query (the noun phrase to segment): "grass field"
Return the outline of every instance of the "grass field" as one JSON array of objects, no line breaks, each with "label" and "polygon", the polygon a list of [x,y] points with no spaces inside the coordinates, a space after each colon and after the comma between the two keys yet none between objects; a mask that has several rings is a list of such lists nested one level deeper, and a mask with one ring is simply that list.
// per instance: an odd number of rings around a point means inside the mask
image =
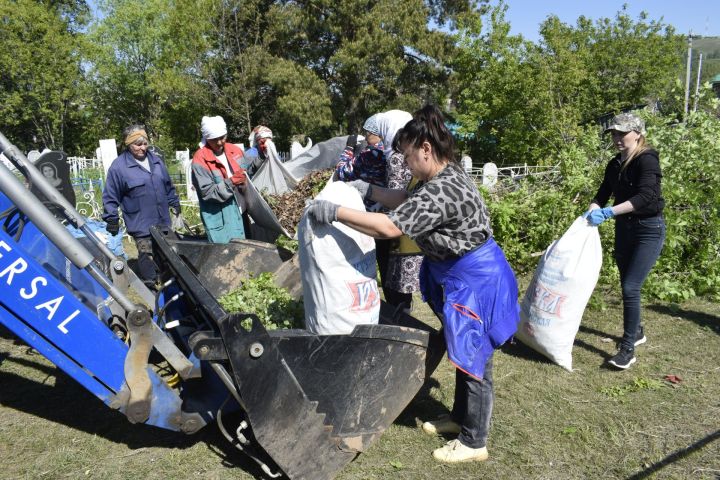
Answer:
[{"label": "grass field", "polygon": [[[418,427],[421,421],[446,411],[452,399],[454,375],[451,365],[444,360],[424,389],[378,442],[340,473],[338,479],[472,479],[483,478],[520,479],[650,478],[695,479],[720,479],[720,318],[715,304],[698,298],[680,306],[649,304],[643,310],[648,343],[637,348],[638,363],[626,372],[604,368],[604,360],[615,352],[615,344],[621,332],[621,310],[614,291],[599,291],[594,295],[604,299],[605,309],[587,310],[574,349],[574,373],[551,364],[521,345],[509,345],[496,354],[494,367],[496,400],[489,447],[490,460],[480,464],[443,465],[434,461],[429,452],[443,444],[443,438],[424,435]],[[116,412],[110,410],[38,354],[14,340],[6,330],[0,332],[0,478],[9,479],[252,479],[258,472],[210,426],[193,437],[130,423]],[[425,321],[434,322],[425,305],[416,309],[416,315]],[[675,384],[664,379],[673,374],[682,380]]]}]

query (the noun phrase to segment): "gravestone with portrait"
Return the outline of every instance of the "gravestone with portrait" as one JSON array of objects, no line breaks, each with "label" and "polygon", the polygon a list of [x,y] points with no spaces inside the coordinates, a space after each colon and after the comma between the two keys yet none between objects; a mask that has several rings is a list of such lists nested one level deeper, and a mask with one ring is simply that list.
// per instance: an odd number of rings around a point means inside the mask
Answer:
[{"label": "gravestone with portrait", "polygon": [[[76,200],[75,193],[70,178],[70,169],[66,154],[60,151],[46,151],[35,161],[35,165],[52,186],[58,190],[74,208],[76,204]],[[62,216],[60,209],[50,204],[44,195],[38,190],[36,186],[32,186],[31,191],[33,193],[50,208],[56,216]]]}]

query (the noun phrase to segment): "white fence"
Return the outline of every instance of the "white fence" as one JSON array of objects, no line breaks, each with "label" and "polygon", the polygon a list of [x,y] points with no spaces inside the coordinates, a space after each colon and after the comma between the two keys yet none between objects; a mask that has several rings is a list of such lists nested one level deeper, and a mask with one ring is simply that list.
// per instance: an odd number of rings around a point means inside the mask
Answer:
[{"label": "white fence", "polygon": [[484,185],[490,188],[495,187],[498,182],[513,181],[517,181],[529,177],[533,177],[554,176],[560,173],[559,165],[551,166],[517,165],[505,167],[495,167],[493,163],[489,163],[480,168],[474,167],[467,170],[470,176],[474,179],[477,184]]},{"label": "white fence", "polygon": [[74,157],[68,157],[68,162],[69,162],[71,171],[74,176],[78,176],[82,170],[89,169],[102,169],[102,161],[96,158]]}]

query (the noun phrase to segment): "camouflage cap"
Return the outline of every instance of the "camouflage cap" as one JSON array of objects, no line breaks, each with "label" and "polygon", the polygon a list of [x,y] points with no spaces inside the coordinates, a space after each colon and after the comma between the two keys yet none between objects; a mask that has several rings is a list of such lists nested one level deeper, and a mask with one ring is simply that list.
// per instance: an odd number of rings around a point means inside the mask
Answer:
[{"label": "camouflage cap", "polygon": [[645,124],[643,120],[635,114],[629,113],[622,113],[615,116],[611,121],[609,126],[605,129],[605,133],[612,131],[627,132],[634,131],[639,133],[642,135],[646,135]]}]

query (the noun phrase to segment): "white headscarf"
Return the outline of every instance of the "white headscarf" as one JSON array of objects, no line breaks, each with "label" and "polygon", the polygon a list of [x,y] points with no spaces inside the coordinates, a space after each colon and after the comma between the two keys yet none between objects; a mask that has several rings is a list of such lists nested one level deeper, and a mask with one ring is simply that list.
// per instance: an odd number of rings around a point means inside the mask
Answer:
[{"label": "white headscarf", "polygon": [[406,111],[398,110],[391,110],[389,111],[378,114],[377,122],[379,130],[379,134],[382,138],[384,147],[385,157],[388,158],[393,154],[392,143],[398,130],[405,126],[412,119],[412,115]]},{"label": "white headscarf", "polygon": [[200,144],[201,147],[205,145],[207,140],[221,137],[227,135],[227,128],[224,119],[220,116],[211,117],[203,116],[201,123],[201,128],[202,138]]},{"label": "white headscarf", "polygon": [[267,127],[262,125],[258,125],[251,131],[248,140],[251,148],[255,148],[259,140],[263,138],[267,138],[272,139],[273,135],[272,131]]}]

